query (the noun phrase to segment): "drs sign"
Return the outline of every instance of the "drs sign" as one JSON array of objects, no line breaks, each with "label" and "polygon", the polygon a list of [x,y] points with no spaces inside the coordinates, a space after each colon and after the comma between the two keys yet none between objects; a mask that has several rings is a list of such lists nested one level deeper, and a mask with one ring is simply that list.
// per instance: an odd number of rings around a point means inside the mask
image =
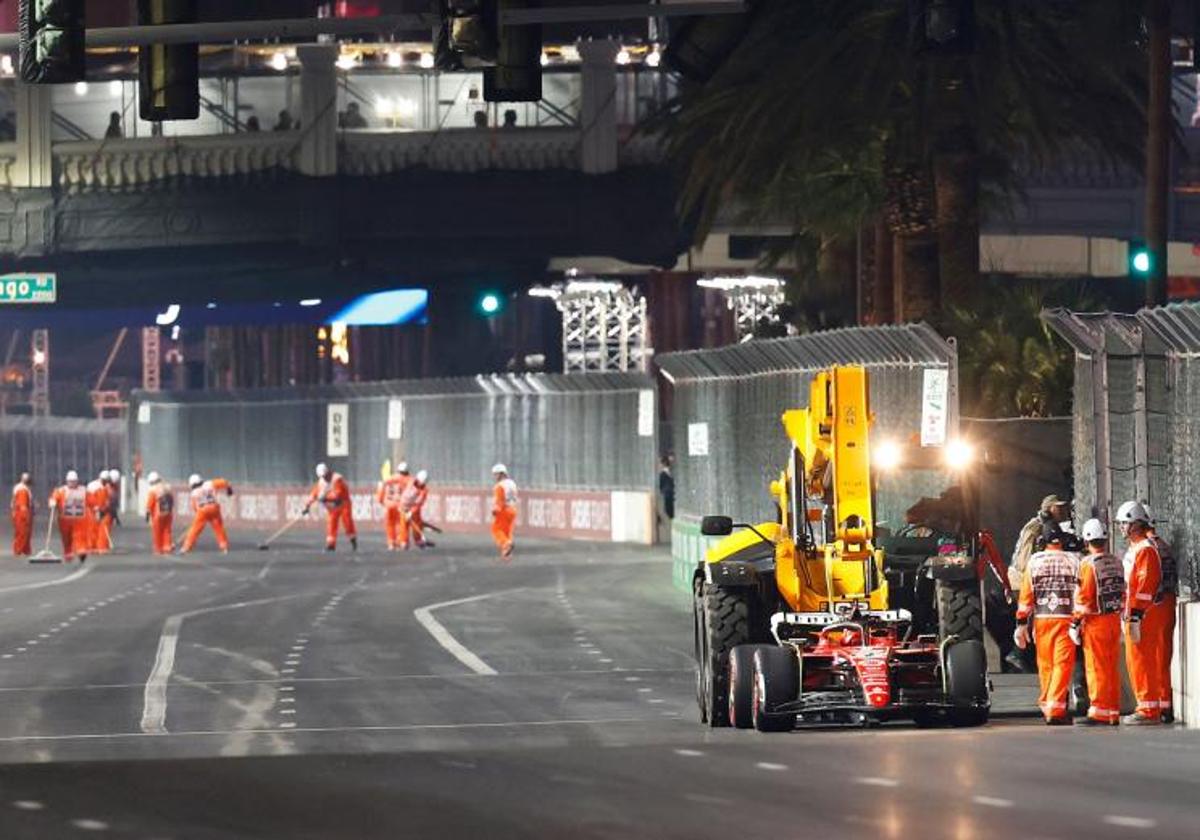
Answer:
[{"label": "drs sign", "polygon": [[343,457],[349,455],[349,405],[344,403],[332,403],[327,405],[327,457]]},{"label": "drs sign", "polygon": [[0,304],[26,304],[55,303],[57,296],[56,274],[48,273],[46,274],[16,274],[0,275]]}]

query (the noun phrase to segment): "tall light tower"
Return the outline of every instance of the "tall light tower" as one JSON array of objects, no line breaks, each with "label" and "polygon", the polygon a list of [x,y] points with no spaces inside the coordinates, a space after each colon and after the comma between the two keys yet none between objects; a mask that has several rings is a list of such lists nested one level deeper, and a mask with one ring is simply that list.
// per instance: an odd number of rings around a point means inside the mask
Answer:
[{"label": "tall light tower", "polygon": [[647,302],[640,292],[617,281],[590,279],[572,279],[564,284],[551,287],[536,287],[530,290],[531,296],[553,298],[562,316],[564,372],[594,372],[645,371],[652,351],[647,348]]},{"label": "tall light tower", "polygon": [[749,275],[740,277],[721,277],[703,278],[697,281],[698,287],[719,290],[725,298],[728,306],[734,313],[735,329],[739,342],[747,340],[753,336],[759,324],[765,321],[776,324],[780,319],[778,310],[785,300],[784,283],[778,278]]}]

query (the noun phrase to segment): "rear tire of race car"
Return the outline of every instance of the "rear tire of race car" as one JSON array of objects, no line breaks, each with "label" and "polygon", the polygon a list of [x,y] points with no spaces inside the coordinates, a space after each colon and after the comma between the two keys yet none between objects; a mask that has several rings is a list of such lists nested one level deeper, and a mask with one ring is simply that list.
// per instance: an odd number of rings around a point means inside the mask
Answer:
[{"label": "rear tire of race car", "polygon": [[728,699],[728,656],[733,647],[750,641],[751,592],[739,589],[727,589],[704,583],[698,585],[696,599],[697,626],[696,654],[697,696],[700,708],[701,721],[714,728],[727,726],[729,722]]},{"label": "rear tire of race car", "polygon": [[978,582],[973,580],[967,581],[935,581],[935,599],[937,611],[939,639],[944,639],[954,636],[961,640],[983,640],[983,615]]},{"label": "rear tire of race car", "polygon": [[949,720],[952,725],[960,727],[980,726],[987,722],[989,714],[988,706],[987,665],[986,654],[982,641],[959,641],[947,648],[945,661],[948,698],[954,706],[949,713]]},{"label": "rear tire of race car", "polygon": [[728,687],[728,721],[731,726],[740,729],[748,729],[754,726],[752,710],[754,682],[754,654],[762,645],[744,645],[734,647],[728,657],[729,664],[727,677]]},{"label": "rear tire of race car", "polygon": [[760,646],[754,653],[752,715],[754,728],[760,732],[775,732],[791,730],[795,724],[795,715],[773,715],[769,713],[785,703],[795,702],[799,693],[799,665],[795,653],[787,648],[775,646]]}]

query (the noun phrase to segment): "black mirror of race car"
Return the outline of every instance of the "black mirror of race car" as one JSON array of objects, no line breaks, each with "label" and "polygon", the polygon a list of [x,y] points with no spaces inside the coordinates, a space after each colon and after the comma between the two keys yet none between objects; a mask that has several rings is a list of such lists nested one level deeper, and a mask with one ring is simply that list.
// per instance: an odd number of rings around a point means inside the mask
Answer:
[{"label": "black mirror of race car", "polygon": [[703,536],[726,536],[733,532],[733,522],[731,518],[727,516],[706,516],[702,518],[700,530]]}]

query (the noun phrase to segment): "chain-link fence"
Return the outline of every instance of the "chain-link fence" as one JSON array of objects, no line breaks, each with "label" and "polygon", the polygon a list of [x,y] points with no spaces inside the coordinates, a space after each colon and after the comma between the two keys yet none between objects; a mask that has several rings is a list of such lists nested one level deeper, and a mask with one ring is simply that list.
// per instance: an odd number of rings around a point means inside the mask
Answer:
[{"label": "chain-link fence", "polygon": [[428,469],[434,482],[467,486],[488,484],[493,463],[504,462],[522,486],[551,490],[651,490],[655,477],[656,403],[653,380],[642,374],[487,376],[246,391],[134,395],[129,422],[131,450],[140,455],[146,468],[178,480],[194,472],[247,484],[300,485],[310,481],[314,464],[324,461],[358,485],[377,481],[383,462],[407,460],[413,469]]},{"label": "chain-link fence", "polygon": [[[951,435],[958,424],[955,347],[925,324],[837,330],[794,338],[751,342],[716,350],[665,354],[655,360],[673,387],[673,438],[677,444],[675,469],[677,522],[673,536],[677,556],[695,552],[698,543],[679,531],[703,515],[721,513],[746,522],[774,518],[769,482],[778,475],[788,455],[788,443],[780,421],[785,409],[807,407],[811,376],[836,364],[859,364],[868,367],[870,407],[876,418],[872,433],[907,441],[921,429],[925,369],[945,369],[949,376],[948,425]],[[877,522],[901,525],[905,510],[923,496],[937,496],[948,486],[946,474],[937,470],[910,469],[897,476],[880,475],[876,503]]]},{"label": "chain-link fence", "polygon": [[84,481],[96,477],[101,470],[110,468],[125,469],[127,465],[125,445],[125,421],[81,418],[6,416],[0,418],[0,480],[15,482],[22,471],[31,473],[40,494],[48,496],[51,489],[61,484],[68,470],[76,470]]},{"label": "chain-link fence", "polygon": [[1075,351],[1073,447],[1076,519],[1098,516],[1108,521],[1121,502],[1132,499],[1147,502],[1180,560],[1181,582],[1188,593],[1200,588],[1197,554],[1200,549],[1200,359],[1200,305],[1184,304],[1140,311],[1137,315],[1051,311],[1043,316]]}]

